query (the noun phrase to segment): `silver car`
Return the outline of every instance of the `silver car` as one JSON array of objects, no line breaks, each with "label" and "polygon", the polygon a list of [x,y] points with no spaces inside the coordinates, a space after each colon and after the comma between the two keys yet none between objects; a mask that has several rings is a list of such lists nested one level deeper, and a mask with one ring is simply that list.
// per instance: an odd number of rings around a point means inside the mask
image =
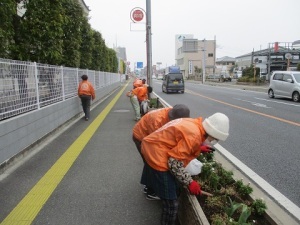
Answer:
[{"label": "silver car", "polygon": [[300,71],[274,71],[271,76],[270,81],[269,89],[268,90],[268,94],[270,98],[278,97],[282,97],[291,98],[293,101],[298,102],[300,101]]}]

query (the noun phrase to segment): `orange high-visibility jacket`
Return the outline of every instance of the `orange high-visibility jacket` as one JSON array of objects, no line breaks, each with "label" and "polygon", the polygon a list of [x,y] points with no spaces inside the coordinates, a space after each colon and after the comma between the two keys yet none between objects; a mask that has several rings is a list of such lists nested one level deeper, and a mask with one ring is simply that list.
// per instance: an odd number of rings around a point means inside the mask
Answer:
[{"label": "orange high-visibility jacket", "polygon": [[141,86],[143,87],[138,87],[132,90],[131,92],[135,95],[136,95],[139,101],[140,102],[141,102],[148,99],[148,91],[146,86]]},{"label": "orange high-visibility jacket", "polygon": [[202,125],[202,117],[194,118],[180,118],[169,122],[160,128],[143,139],[142,142],[141,151],[145,159],[149,166],[156,170],[161,171],[168,171],[168,159],[171,157],[178,160],[183,161],[185,167],[192,160],[199,156],[200,152],[199,146],[205,141],[205,137],[206,133]]},{"label": "orange high-visibility jacket", "polygon": [[163,108],[159,109],[150,111],[142,117],[140,121],[135,125],[133,129],[133,133],[134,137],[140,141],[142,141],[142,139],[158,129],[170,121],[168,114],[168,112],[173,108]]},{"label": "orange high-visibility jacket", "polygon": [[83,95],[88,95],[92,96],[92,99],[95,99],[95,91],[92,84],[88,81],[86,80],[84,80],[80,82],[78,88],[78,96]]}]

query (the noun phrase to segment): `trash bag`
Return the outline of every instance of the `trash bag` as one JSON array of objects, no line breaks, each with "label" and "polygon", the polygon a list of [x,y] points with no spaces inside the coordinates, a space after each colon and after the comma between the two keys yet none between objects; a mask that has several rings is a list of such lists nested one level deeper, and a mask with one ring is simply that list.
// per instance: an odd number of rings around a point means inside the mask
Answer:
[{"label": "trash bag", "polygon": [[197,175],[201,173],[201,170],[203,165],[199,160],[195,159],[194,159],[192,160],[191,160],[189,164],[185,167],[185,170],[191,174],[192,176]]},{"label": "trash bag", "polygon": [[149,101],[147,100],[145,100],[141,102],[140,106],[141,110],[141,114],[142,116],[146,114],[149,110]]}]

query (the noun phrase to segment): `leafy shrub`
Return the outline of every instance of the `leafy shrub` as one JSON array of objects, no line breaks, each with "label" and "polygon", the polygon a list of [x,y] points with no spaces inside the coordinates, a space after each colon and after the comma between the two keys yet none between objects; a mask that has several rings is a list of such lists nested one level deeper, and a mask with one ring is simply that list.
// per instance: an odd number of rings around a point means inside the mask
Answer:
[{"label": "leafy shrub", "polygon": [[266,204],[265,203],[262,199],[257,199],[255,200],[254,200],[251,206],[252,208],[252,212],[253,212],[258,215],[263,215],[265,212],[267,208]]},{"label": "leafy shrub", "polygon": [[250,225],[254,223],[260,225],[260,224],[269,225],[271,224],[260,215],[264,214],[267,207],[263,200],[259,199],[252,202],[249,199],[249,195],[254,191],[250,184],[245,185],[242,180],[234,180],[232,171],[226,171],[221,164],[213,160],[213,154],[204,154],[197,158],[203,163],[201,174],[193,178],[198,180],[201,185],[203,190],[214,195],[210,197],[204,196],[198,197],[202,208],[207,217],[212,225]]}]

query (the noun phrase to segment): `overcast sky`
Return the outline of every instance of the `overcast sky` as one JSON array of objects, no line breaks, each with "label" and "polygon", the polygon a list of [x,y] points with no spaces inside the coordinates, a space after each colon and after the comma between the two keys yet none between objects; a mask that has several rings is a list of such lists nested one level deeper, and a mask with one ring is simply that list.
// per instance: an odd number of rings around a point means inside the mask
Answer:
[{"label": "overcast sky", "polygon": [[[258,50],[268,48],[268,43],[279,42],[293,42],[300,39],[300,0],[149,0],[151,4],[152,36],[152,63],[161,62],[161,68],[175,64],[175,34],[193,34],[195,38],[200,40],[204,39],[209,40],[216,38],[217,44],[216,57],[220,58],[224,56],[235,57],[251,52],[253,49]],[[125,47],[127,54],[127,59],[131,64],[132,69],[135,62],[142,62],[146,65],[146,31],[131,31],[134,30],[140,30],[145,25],[133,25],[130,17],[130,13],[134,8],[139,7],[146,10],[146,0],[84,0],[86,4],[90,9],[90,23],[93,28],[101,33],[108,47],[113,48],[114,46]]]}]

